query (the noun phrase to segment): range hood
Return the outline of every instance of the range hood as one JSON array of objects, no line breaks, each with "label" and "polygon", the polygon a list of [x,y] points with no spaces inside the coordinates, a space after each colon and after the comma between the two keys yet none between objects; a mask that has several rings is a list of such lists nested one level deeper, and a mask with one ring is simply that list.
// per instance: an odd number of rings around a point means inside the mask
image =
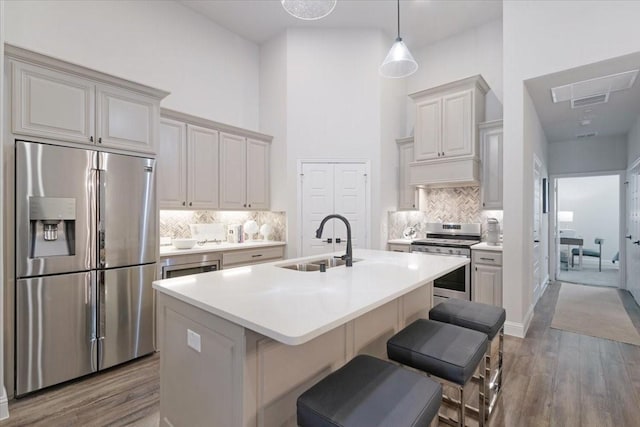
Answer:
[{"label": "range hood", "polygon": [[476,186],[480,185],[480,161],[476,158],[468,158],[460,159],[452,158],[450,159],[441,159],[433,161],[422,161],[409,163],[409,185],[414,185],[422,187],[429,187],[433,188],[446,187]]}]

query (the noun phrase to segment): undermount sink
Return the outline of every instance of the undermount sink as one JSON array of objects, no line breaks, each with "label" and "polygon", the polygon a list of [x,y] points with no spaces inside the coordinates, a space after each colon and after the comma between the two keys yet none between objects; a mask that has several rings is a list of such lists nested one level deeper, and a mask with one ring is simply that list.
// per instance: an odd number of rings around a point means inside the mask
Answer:
[{"label": "undermount sink", "polygon": [[[279,267],[293,270],[298,271],[320,271],[321,267],[319,266],[324,263],[327,269],[340,266],[344,266],[346,263],[346,261],[339,258],[322,258],[315,260],[311,260],[305,263],[297,263],[284,265],[280,265]],[[355,259],[351,262],[356,262],[360,261],[360,259]]]},{"label": "undermount sink", "polygon": [[309,263],[295,263],[297,264],[293,264],[283,265],[279,267],[298,271],[318,271],[320,270],[320,266],[315,264]]}]

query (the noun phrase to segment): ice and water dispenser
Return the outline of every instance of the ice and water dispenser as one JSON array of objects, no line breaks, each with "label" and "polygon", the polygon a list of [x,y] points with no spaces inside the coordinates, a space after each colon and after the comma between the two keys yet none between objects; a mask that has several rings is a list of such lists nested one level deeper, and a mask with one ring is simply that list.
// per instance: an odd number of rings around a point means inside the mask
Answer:
[{"label": "ice and water dispenser", "polygon": [[75,255],[76,198],[29,197],[29,212],[30,228],[29,235],[30,243],[29,258]]}]

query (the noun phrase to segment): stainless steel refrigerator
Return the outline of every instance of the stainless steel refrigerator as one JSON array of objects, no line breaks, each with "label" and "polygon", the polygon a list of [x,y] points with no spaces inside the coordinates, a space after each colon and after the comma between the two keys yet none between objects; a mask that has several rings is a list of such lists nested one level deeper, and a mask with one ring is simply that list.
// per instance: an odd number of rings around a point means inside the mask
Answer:
[{"label": "stainless steel refrigerator", "polygon": [[16,394],[20,395],[104,369],[152,352],[153,348],[153,294],[151,286],[156,270],[155,160],[151,159],[43,144],[17,141],[16,149]]}]

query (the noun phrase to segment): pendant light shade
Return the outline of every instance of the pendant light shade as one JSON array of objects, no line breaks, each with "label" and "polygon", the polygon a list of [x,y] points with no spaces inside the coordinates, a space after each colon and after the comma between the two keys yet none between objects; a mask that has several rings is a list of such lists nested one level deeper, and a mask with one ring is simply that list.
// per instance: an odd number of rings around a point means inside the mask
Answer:
[{"label": "pendant light shade", "polygon": [[395,41],[384,60],[379,69],[380,74],[384,77],[393,78],[401,78],[406,77],[412,74],[418,69],[418,65],[400,36],[400,21],[399,0],[397,2],[397,22],[398,34]]},{"label": "pendant light shade", "polygon": [[336,6],[337,0],[281,0],[282,6],[288,13],[297,18],[304,20],[315,20],[320,19],[330,14]]}]

